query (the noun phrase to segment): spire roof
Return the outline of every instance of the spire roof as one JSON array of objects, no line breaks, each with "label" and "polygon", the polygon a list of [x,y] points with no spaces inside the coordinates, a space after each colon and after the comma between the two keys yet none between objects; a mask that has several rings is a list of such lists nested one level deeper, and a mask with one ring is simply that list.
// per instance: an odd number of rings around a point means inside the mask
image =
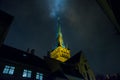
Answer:
[{"label": "spire roof", "polygon": [[57,22],[58,20],[57,25],[58,29],[57,40],[57,48],[58,46],[65,47],[62,35],[61,28],[60,17],[58,17],[58,18]]}]

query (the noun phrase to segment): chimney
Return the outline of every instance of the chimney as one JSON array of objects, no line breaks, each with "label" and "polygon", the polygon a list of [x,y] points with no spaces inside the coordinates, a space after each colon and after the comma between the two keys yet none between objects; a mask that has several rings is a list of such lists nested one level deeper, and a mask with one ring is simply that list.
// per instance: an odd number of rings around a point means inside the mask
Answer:
[{"label": "chimney", "polygon": [[33,56],[35,53],[35,49],[31,49],[31,52],[30,52]]},{"label": "chimney", "polygon": [[30,49],[28,47],[27,49],[27,53],[30,53]]}]

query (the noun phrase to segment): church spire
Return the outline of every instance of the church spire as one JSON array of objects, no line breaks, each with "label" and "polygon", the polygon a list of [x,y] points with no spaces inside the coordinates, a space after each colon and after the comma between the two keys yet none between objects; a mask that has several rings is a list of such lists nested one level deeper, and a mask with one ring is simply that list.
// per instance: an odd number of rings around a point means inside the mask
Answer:
[{"label": "church spire", "polygon": [[58,17],[58,21],[57,25],[58,29],[57,40],[57,48],[58,46],[65,47],[63,40],[61,29],[60,17]]},{"label": "church spire", "polygon": [[61,28],[60,18],[58,16],[57,25],[58,30],[57,35],[57,45],[55,49],[50,52],[50,58],[56,59],[57,60],[63,62],[67,61],[70,57],[70,50],[65,47],[64,44],[62,35]]}]

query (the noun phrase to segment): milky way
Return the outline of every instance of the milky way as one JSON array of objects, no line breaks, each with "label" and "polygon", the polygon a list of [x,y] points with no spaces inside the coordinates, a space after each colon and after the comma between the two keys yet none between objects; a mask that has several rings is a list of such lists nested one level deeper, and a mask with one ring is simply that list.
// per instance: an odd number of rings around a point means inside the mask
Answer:
[{"label": "milky way", "polygon": [[66,0],[48,0],[49,7],[50,11],[50,16],[53,17],[59,16],[61,12],[63,12],[65,8],[66,2]]}]

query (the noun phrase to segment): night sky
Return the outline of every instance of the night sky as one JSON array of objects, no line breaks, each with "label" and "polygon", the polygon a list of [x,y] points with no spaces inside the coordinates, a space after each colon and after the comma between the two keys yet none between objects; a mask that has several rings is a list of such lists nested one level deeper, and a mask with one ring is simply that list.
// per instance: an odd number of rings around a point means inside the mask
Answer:
[{"label": "night sky", "polygon": [[5,41],[5,44],[25,51],[29,48],[31,49],[35,49],[35,54],[42,58],[44,56],[48,53],[47,52],[55,47],[56,36],[57,28],[57,16],[59,15],[61,18],[62,31],[65,45],[68,45],[71,50],[71,55],[73,55],[81,50],[82,50],[87,58],[89,63],[91,67],[97,75],[98,74],[115,73],[120,72],[120,43],[120,35],[117,35],[114,26],[103,11],[102,11],[101,7],[97,4],[96,0],[0,0],[0,9],[14,16],[14,20],[11,26]]}]

